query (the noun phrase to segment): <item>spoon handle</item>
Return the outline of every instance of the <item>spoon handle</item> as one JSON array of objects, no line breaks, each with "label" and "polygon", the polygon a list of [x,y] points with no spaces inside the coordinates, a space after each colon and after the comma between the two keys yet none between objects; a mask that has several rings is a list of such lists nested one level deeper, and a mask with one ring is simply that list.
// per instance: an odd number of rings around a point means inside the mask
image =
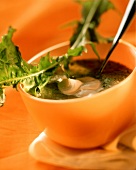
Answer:
[{"label": "spoon handle", "polygon": [[126,10],[122,19],[121,23],[115,36],[111,47],[108,53],[101,66],[97,74],[97,76],[101,76],[100,75],[105,67],[110,56],[112,52],[116,46],[119,40],[120,39],[127,28],[134,15],[136,11],[136,0],[129,0],[129,2],[127,6]]}]

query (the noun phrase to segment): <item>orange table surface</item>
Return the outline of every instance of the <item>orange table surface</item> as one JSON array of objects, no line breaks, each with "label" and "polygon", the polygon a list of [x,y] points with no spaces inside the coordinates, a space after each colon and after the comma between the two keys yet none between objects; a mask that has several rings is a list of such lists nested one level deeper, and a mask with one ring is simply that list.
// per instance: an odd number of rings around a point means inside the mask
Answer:
[{"label": "orange table surface", "polygon": [[[18,1],[14,0],[6,0],[4,1],[0,0],[0,24],[0,36],[7,32],[8,25],[12,25],[17,30],[14,36],[13,40],[20,48],[23,57],[27,60],[40,51],[52,45],[68,40],[72,33],[73,28],[65,29],[60,29],[59,26],[65,22],[80,18],[80,6],[72,0],[63,0],[52,0],[48,1],[40,0],[22,0]],[[7,95],[7,100],[4,106],[0,110],[0,170],[42,170],[64,170],[64,168],[57,167],[52,165],[45,164],[37,162],[30,156],[28,152],[28,148],[31,142],[38,136],[40,132],[38,128],[35,123],[30,116],[26,109],[18,92],[8,87],[6,91]],[[103,16],[102,24],[98,30],[104,34],[102,35],[115,35],[117,29],[126,5],[128,0],[120,1],[116,0],[112,0],[116,6],[119,12],[111,11]],[[132,24],[123,38],[133,44],[136,45],[135,29],[136,19],[134,19]]]},{"label": "orange table surface", "polygon": [[0,108],[0,170],[25,170],[23,169],[32,170],[64,170],[63,168],[57,167],[50,165],[36,162],[29,154],[28,151],[29,144],[40,134],[40,132],[28,113],[20,96],[19,92],[10,88],[7,88],[7,99],[6,103],[4,107]]}]

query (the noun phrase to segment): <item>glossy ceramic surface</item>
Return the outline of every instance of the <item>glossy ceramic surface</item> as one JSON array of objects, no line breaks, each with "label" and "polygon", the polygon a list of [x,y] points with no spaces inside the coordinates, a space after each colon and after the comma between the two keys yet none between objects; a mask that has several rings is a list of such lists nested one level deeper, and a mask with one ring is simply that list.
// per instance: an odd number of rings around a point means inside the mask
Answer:
[{"label": "glossy ceramic surface", "polygon": [[[136,108],[135,103],[136,68],[136,49],[131,45],[121,40],[110,58],[112,60],[120,63],[125,65],[133,70],[133,71],[127,78],[117,85],[109,89],[94,95],[95,96],[86,97],[78,99],[63,100],[55,101],[57,100],[40,99],[32,96],[23,91],[20,84],[18,87],[19,91],[26,106],[29,112],[38,125],[42,131],[45,130],[48,137],[57,142],[61,144],[69,147],[78,148],[92,148],[103,145],[114,139],[115,137],[127,127],[132,120],[134,116]],[[52,50],[51,55],[60,55],[65,53],[68,47],[67,42],[65,42],[45,50],[33,57],[29,62],[37,61],[42,55]],[[101,58],[105,57],[110,47],[110,44],[104,44],[96,46],[100,54]],[[88,48],[88,53],[82,56],[88,58],[96,58],[95,54],[92,52],[91,48]]]}]

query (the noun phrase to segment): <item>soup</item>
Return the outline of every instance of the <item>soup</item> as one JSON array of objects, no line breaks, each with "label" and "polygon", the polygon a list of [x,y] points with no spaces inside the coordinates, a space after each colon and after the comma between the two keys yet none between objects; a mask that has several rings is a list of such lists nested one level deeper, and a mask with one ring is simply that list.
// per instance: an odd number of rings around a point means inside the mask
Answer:
[{"label": "soup", "polygon": [[[109,88],[117,84],[126,78],[132,71],[132,70],[121,64],[116,62],[110,61],[108,61],[108,62],[100,77],[98,78],[101,83],[101,87],[100,88],[97,92],[100,92]],[[103,61],[101,61],[94,59],[84,59],[80,60],[72,61],[69,65],[69,69],[68,73],[70,78],[77,79],[79,79],[85,77],[95,77],[97,72],[101,65]],[[58,100],[67,99],[77,98],[77,96],[73,95],[67,95],[62,93],[58,88],[58,82],[56,81],[53,82],[48,84],[42,89],[41,94],[37,97],[48,99]],[[57,70],[57,74],[59,78],[60,75],[63,76],[61,71]],[[31,94],[32,94],[30,90],[29,92]],[[89,95],[89,94],[90,93],[86,94]]]}]

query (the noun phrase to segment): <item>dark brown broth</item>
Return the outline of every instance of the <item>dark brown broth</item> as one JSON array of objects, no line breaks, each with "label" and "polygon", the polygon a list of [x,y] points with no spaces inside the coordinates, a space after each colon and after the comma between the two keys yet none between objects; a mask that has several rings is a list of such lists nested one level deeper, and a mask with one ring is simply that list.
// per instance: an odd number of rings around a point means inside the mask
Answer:
[{"label": "dark brown broth", "polygon": [[[132,71],[132,70],[123,65],[122,64],[111,61],[108,61],[108,62],[99,79],[102,82],[103,90],[107,89],[117,84],[126,78]],[[102,63],[102,61],[99,61],[95,59],[94,60],[90,59],[86,60],[80,60],[74,61],[70,64],[69,69],[70,67],[69,74],[71,78],[76,78],[88,76],[95,77]],[[57,83],[51,83],[47,85],[46,85],[42,92],[41,97],[42,98],[59,100],[62,99],[67,99],[76,98],[75,96],[69,95],[65,95],[63,94],[58,90]]]},{"label": "dark brown broth", "polygon": [[[110,61],[109,60],[101,75],[99,79],[101,81],[104,88],[104,89],[109,88],[117,84],[126,78],[132,71],[132,70],[121,64],[116,62]],[[90,59],[86,60],[78,60],[71,63],[71,67],[72,73],[76,78],[79,77],[88,76],[95,77],[103,61],[101,61],[94,59]],[[80,68],[84,69],[85,67],[84,72],[81,73],[80,70]],[[75,70],[77,71],[74,71]]]}]

